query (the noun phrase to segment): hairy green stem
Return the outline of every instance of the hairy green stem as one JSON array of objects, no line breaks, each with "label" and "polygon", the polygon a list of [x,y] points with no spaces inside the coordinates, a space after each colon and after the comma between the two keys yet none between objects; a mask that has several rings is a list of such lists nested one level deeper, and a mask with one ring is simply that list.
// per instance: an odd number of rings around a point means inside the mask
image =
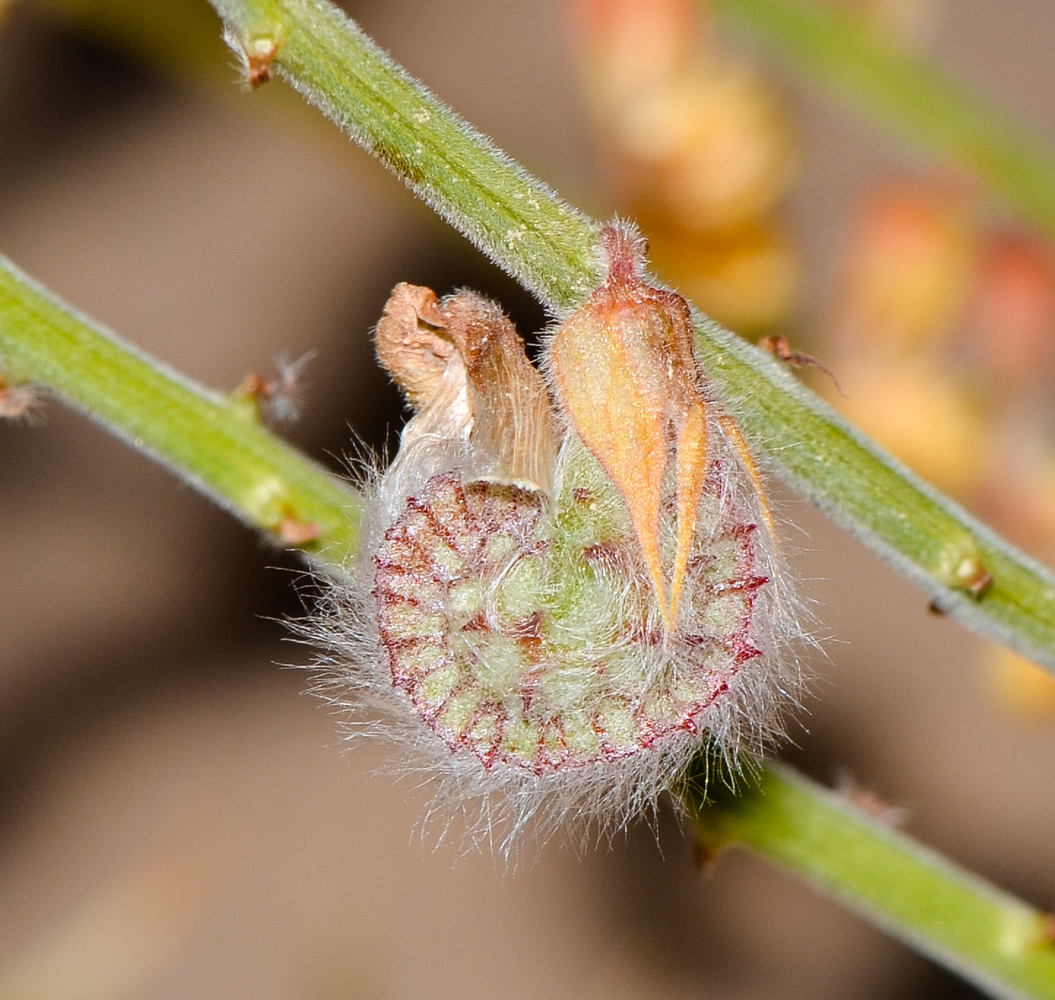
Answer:
[{"label": "hairy green stem", "polygon": [[551,189],[532,176],[439,101],[393,61],[332,4],[318,0],[215,0],[214,5],[228,24],[232,43],[249,54],[277,47],[273,66],[306,98],[399,176],[424,201],[548,304],[558,307],[573,306],[597,285],[593,246],[599,226],[561,201]]},{"label": "hairy green stem", "polygon": [[[273,67],[368,150],[374,152],[447,220],[557,312],[576,305],[597,281],[594,243],[599,225],[575,212],[460,119],[390,59],[333,5],[321,0],[213,0],[226,22],[232,43],[248,52],[273,51]],[[1055,576],[992,533],[863,438],[816,397],[802,388],[774,361],[701,316],[697,317],[698,347],[704,368],[764,463],[923,586],[940,608],[1055,670]],[[971,589],[989,573],[993,582],[978,595]]]},{"label": "hairy green stem", "polygon": [[[697,349],[705,369],[750,442],[772,470],[926,591],[935,608],[951,615],[979,633],[997,639],[1055,671],[1055,576],[908,470],[845,421],[792,377],[785,367],[708,320],[698,317]],[[971,581],[985,583],[984,571],[991,580],[977,595],[971,589]]]},{"label": "hairy green stem", "polygon": [[1055,146],[1038,141],[1001,111],[943,71],[876,32],[861,17],[835,4],[808,0],[708,0],[714,6],[759,39],[766,49],[845,103],[865,111],[891,131],[906,137],[923,148],[945,155],[969,169],[1026,218],[1055,236]]},{"label": "hairy green stem", "polygon": [[701,842],[709,852],[731,845],[744,846],[800,877],[995,996],[1009,998],[1055,998],[1055,920],[958,867],[840,797],[780,765],[768,765],[757,782],[735,794],[713,779],[707,787],[716,800],[708,804],[690,798]]},{"label": "hairy green stem", "polygon": [[353,555],[358,541],[359,510],[354,492],[265,429],[257,419],[254,406],[246,401],[209,392],[164,367],[66,307],[0,256],[0,372],[8,383],[29,382],[43,386],[163,463],[243,521],[263,531],[282,544],[291,544],[308,535],[315,535],[299,547],[337,564]]}]

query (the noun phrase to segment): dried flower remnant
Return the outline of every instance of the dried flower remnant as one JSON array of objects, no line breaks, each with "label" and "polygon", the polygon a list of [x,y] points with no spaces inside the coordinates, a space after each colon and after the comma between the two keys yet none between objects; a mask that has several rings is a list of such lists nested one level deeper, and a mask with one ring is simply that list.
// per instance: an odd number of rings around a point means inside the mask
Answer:
[{"label": "dried flower remnant", "polygon": [[0,374],[0,420],[8,420],[34,426],[44,422],[44,396],[39,388],[29,383],[8,384]]},{"label": "dried flower remnant", "polygon": [[544,383],[527,358],[519,334],[497,306],[469,290],[438,300],[431,290],[402,283],[394,289],[377,329],[378,359],[402,387],[418,412],[403,431],[400,461],[422,448],[443,451],[452,447],[469,446],[470,475],[482,478],[494,477],[548,492],[556,451],[556,432]]},{"label": "dried flower remnant", "polygon": [[316,352],[312,350],[291,361],[286,353],[282,353],[275,360],[276,376],[269,379],[255,371],[248,373],[234,392],[235,398],[250,401],[255,404],[257,414],[279,423],[292,423],[299,419],[303,408],[304,396],[303,370],[314,357]]},{"label": "dried flower remnant", "polygon": [[[754,490],[737,488],[744,476],[736,449],[720,432],[702,438],[714,410],[689,391],[697,377],[690,345],[682,356],[680,410],[698,420],[699,442],[679,441],[693,452],[689,474],[676,473],[671,441],[661,435],[637,472],[655,488],[655,556],[682,569],[676,616],[654,579],[630,502],[604,464],[554,404],[541,374],[529,362],[517,332],[497,307],[469,291],[439,299],[428,289],[402,284],[394,290],[377,330],[378,356],[415,406],[396,459],[375,485],[376,512],[367,530],[367,555],[331,591],[331,612],[312,631],[342,657],[327,679],[326,692],[343,704],[384,709],[386,732],[403,738],[446,794],[479,798],[488,837],[505,821],[501,851],[534,813],[554,826],[570,814],[610,828],[656,800],[709,738],[732,760],[762,749],[779,729],[779,710],[796,695],[798,675],[783,656],[788,639],[800,633],[789,616]],[[619,468],[629,476],[633,454]]]}]

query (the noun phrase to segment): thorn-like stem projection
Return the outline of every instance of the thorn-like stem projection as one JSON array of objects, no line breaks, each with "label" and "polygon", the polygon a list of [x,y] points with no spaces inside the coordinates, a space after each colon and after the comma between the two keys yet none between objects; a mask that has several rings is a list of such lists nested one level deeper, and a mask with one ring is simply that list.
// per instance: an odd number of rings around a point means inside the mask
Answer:
[{"label": "thorn-like stem projection", "polygon": [[43,396],[39,389],[28,383],[8,384],[0,371],[0,419],[34,425],[43,421]]},{"label": "thorn-like stem projection", "polygon": [[246,407],[246,399],[212,392],[179,375],[72,311],[0,256],[0,350],[5,378],[24,395],[29,383],[87,413],[134,446],[167,465],[176,474],[239,518],[283,546],[298,546],[314,556],[337,564],[349,560],[358,547],[361,506],[353,490],[265,429],[255,417],[255,406]]}]

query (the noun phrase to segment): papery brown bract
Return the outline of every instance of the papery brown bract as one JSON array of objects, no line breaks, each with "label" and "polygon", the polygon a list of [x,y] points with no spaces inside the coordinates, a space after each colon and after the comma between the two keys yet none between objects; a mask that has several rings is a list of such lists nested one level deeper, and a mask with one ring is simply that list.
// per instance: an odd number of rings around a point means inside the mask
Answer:
[{"label": "papery brown bract", "polygon": [[417,411],[403,432],[401,453],[415,448],[419,442],[445,438],[471,447],[473,474],[483,478],[491,477],[549,492],[557,445],[549,398],[543,379],[527,358],[521,338],[498,306],[473,292],[462,291],[440,300],[428,289],[401,282],[392,292],[376,331],[378,359],[402,387]]}]

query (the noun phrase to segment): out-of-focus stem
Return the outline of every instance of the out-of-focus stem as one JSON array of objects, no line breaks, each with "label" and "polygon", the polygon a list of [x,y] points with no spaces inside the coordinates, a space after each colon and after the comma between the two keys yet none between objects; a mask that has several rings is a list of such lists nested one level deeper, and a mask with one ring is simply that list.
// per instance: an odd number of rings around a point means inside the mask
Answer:
[{"label": "out-of-focus stem", "polygon": [[964,165],[1028,220],[1055,236],[1055,146],[1037,140],[1008,116],[948,74],[878,33],[859,17],[835,4],[810,0],[709,0],[710,4],[741,25],[774,54],[839,100],[871,115],[890,130]]},{"label": "out-of-focus stem", "polygon": [[129,54],[148,61],[154,67],[182,74],[214,76],[217,85],[230,80],[229,67],[225,64],[223,47],[215,29],[215,20],[207,6],[195,0],[166,0],[160,3],[145,3],[141,0],[23,0],[51,16],[60,18],[110,45],[115,45]]},{"label": "out-of-focus stem", "polygon": [[203,389],[73,312],[0,256],[0,370],[8,382],[32,382],[47,389],[100,422],[138,449],[144,450],[242,520],[284,545],[314,535],[299,547],[340,564],[353,554],[358,540],[359,507],[356,495],[336,478],[267,431],[244,403]]},{"label": "out-of-focus stem", "polygon": [[274,50],[273,66],[305,97],[378,158],[445,219],[551,306],[566,307],[578,303],[593,289],[599,277],[593,247],[600,226],[578,213],[427,91],[388,56],[333,4],[316,0],[217,0],[213,3],[230,28],[233,40],[247,52]]},{"label": "out-of-focus stem", "polygon": [[1009,998],[1055,998],[1055,923],[1053,919],[953,864],[848,801],[784,767],[769,764],[758,781],[735,795],[715,780],[708,784],[717,801],[703,805],[697,797],[692,806],[701,843],[709,851],[740,844],[782,867],[954,970],[993,996]]}]

